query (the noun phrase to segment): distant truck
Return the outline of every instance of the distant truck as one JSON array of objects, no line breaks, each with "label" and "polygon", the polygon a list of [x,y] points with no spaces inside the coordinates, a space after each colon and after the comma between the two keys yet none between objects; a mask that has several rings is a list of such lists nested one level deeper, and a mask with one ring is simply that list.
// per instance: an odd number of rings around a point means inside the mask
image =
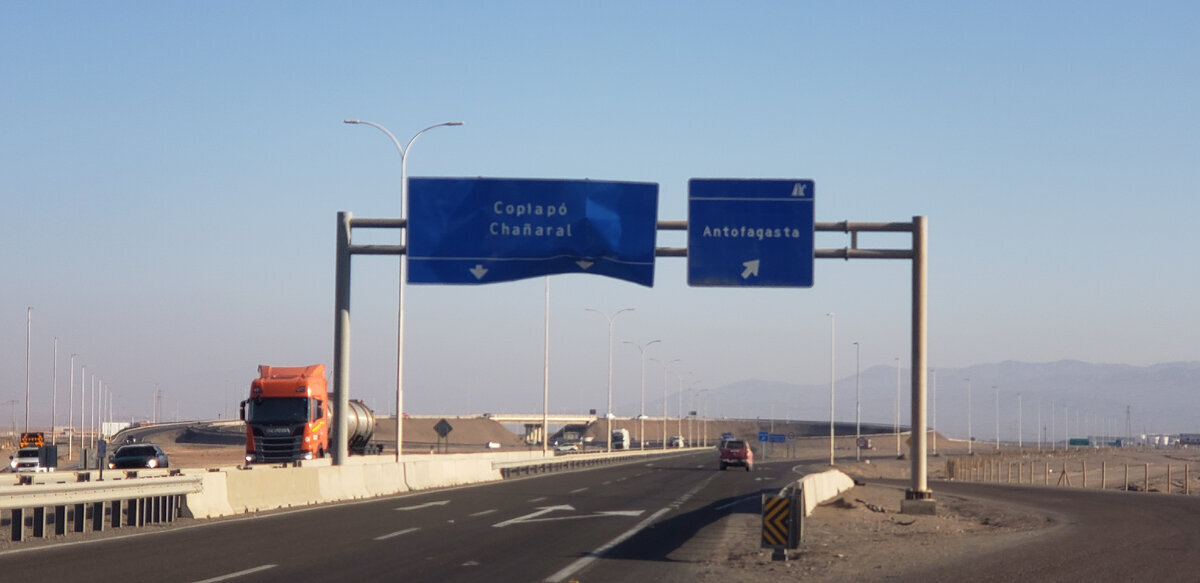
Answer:
[{"label": "distant truck", "polygon": [[[301,367],[259,366],[259,377],[252,382],[249,398],[241,403],[241,417],[246,423],[246,452],[245,459],[247,463],[276,463],[321,458],[331,451],[332,406],[327,388],[324,364]],[[355,454],[378,453],[380,448],[369,443],[374,431],[375,419],[372,411],[360,401],[350,401],[346,417],[349,436],[349,451]]]},{"label": "distant truck", "polygon": [[744,440],[733,439],[722,442],[720,449],[719,468],[723,471],[729,466],[742,466],[748,471],[752,471],[754,463],[753,451]]},{"label": "distant truck", "polygon": [[625,450],[630,449],[630,440],[629,431],[626,429],[618,429],[613,431],[612,432],[612,448],[615,450]]}]

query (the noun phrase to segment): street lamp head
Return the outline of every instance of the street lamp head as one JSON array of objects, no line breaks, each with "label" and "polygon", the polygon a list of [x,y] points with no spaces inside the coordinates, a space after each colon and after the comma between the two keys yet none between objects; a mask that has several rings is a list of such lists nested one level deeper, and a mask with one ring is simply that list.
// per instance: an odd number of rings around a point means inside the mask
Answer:
[{"label": "street lamp head", "polygon": [[446,122],[445,125],[448,126],[461,126],[465,124],[461,121],[453,121],[451,122]]},{"label": "street lamp head", "polygon": [[349,124],[361,124],[362,122],[361,120],[355,119],[348,119],[344,120],[344,123]]}]

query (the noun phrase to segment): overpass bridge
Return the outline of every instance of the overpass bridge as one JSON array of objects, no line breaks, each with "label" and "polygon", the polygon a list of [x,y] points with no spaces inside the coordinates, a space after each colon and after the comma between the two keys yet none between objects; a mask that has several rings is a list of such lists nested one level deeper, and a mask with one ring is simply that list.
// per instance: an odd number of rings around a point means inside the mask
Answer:
[{"label": "overpass bridge", "polygon": [[[523,424],[525,429],[524,439],[526,443],[531,444],[541,443],[543,439],[543,417],[541,413],[533,414],[506,413],[502,414],[485,414],[484,417],[502,424]],[[546,424],[562,425],[586,425],[594,422],[599,418],[595,415],[583,415],[550,414],[545,416]]]}]

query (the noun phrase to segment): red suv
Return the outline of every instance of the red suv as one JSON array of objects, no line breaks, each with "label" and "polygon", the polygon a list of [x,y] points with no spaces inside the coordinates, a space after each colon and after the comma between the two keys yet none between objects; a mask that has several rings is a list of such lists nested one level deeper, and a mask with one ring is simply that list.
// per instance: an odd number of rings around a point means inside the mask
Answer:
[{"label": "red suv", "polygon": [[729,466],[741,466],[745,467],[746,471],[752,471],[754,462],[754,457],[751,448],[742,440],[725,440],[720,447],[720,470],[724,470]]}]

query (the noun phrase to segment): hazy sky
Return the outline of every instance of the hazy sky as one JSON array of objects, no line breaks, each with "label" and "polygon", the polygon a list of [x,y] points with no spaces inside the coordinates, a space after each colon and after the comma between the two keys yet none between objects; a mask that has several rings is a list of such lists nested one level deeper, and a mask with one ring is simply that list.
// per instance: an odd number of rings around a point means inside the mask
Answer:
[{"label": "hazy sky", "polygon": [[[369,218],[399,216],[400,157],[381,131],[341,123],[358,117],[388,126],[403,142],[423,127],[455,119],[466,124],[422,135],[409,155],[409,175],[619,180],[659,183],[659,219],[685,219],[688,178],[803,178],[815,180],[817,221],[907,221],[924,214],[930,221],[930,366],[955,367],[1006,360],[1148,363],[1198,359],[1200,319],[1197,217],[1200,213],[1200,10],[1194,2],[815,3],[787,2],[378,2],[4,2],[0,12],[0,192],[6,219],[0,233],[0,405],[23,421],[27,306],[32,306],[33,423],[49,420],[53,337],[59,337],[59,419],[66,417],[70,354],[113,391],[118,418],[147,417],[155,389],[163,390],[166,418],[233,414],[259,364],[332,363],[335,221],[338,210]],[[863,367],[909,358],[909,262],[817,260],[813,289],[690,289],[683,259],[659,258],[653,289],[593,275],[551,279],[551,411],[603,410],[607,377],[607,324],[594,310],[636,309],[615,319],[615,412],[636,414],[640,357],[625,341],[660,340],[647,355],[680,360],[684,388],[714,388],[746,378],[814,384],[830,377],[830,312],[836,313],[837,376],[854,375],[853,342],[862,342]],[[487,286],[408,286],[405,410],[419,414],[541,410],[543,279]],[[352,395],[389,414],[394,406],[396,260],[362,256],[354,261]],[[863,236],[862,247],[908,247],[907,236]],[[647,363],[647,391],[661,396],[664,368]],[[846,247],[848,236],[818,232],[817,248]],[[682,233],[659,234],[659,246],[682,246]]]}]

